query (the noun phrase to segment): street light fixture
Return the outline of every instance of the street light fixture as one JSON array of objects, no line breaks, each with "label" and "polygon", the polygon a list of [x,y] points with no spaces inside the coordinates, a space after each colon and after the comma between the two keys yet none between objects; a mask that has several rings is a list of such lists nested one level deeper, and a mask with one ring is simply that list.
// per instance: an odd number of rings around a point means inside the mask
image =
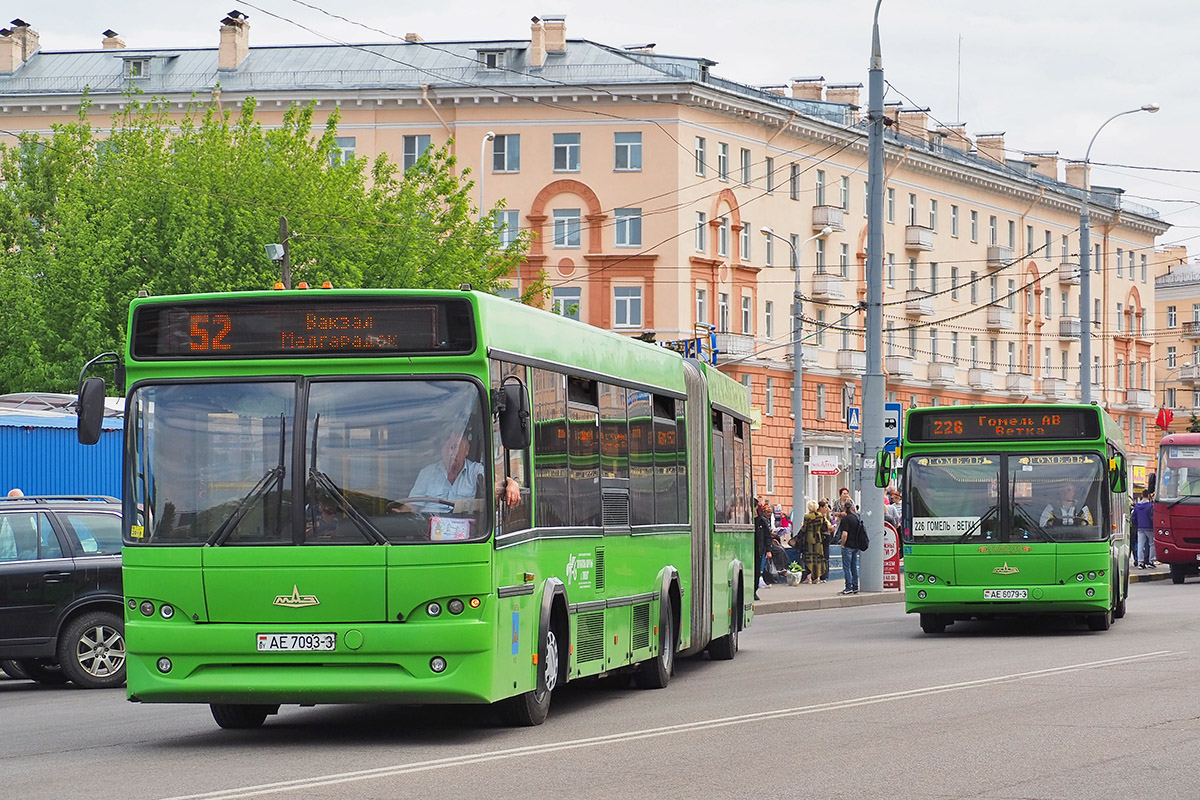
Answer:
[{"label": "street light fixture", "polygon": [[807,244],[830,234],[834,230],[829,226],[825,226],[816,234],[801,242],[798,246],[766,227],[760,229],[765,237],[778,239],[786,243],[792,251],[792,261],[795,265],[795,271],[792,312],[793,376],[792,412],[794,423],[792,450],[792,510],[791,517],[795,526],[798,513],[802,517],[805,511],[804,485],[807,478],[803,453],[802,388],[802,297],[800,285],[801,267],[800,255]]},{"label": "street light fixture", "polygon": [[1142,112],[1157,113],[1161,107],[1156,103],[1148,103],[1136,108],[1117,113],[1106,120],[1096,131],[1091,140],[1085,153],[1080,221],[1080,297],[1081,352],[1080,359],[1080,401],[1086,404],[1092,402],[1091,312],[1090,269],[1091,245],[1090,241],[1089,180],[1089,164],[1091,148],[1099,134],[1109,123],[1121,116]]}]

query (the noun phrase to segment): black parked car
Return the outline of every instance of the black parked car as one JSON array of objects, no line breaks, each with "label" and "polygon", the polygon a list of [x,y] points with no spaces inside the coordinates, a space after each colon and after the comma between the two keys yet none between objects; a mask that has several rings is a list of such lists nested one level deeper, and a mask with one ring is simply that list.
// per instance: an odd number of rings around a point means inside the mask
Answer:
[{"label": "black parked car", "polygon": [[6,672],[22,673],[40,683],[59,684],[69,681],[87,689],[120,686],[125,682],[125,651],[121,570],[121,505],[114,497],[42,497],[0,498],[0,664]]}]

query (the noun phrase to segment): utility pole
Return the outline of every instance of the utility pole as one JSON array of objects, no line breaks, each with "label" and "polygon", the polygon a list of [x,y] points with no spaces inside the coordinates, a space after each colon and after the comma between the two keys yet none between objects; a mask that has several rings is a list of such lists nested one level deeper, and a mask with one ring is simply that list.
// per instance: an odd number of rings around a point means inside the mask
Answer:
[{"label": "utility pole", "polygon": [[882,326],[884,161],[884,81],[878,19],[881,0],[877,0],[874,16],[868,94],[868,222],[866,280],[865,367],[862,383],[862,427],[864,451],[858,480],[862,518],[873,546],[862,554],[860,566],[860,587],[862,591],[877,592],[883,590],[883,495],[874,485],[875,460],[883,447],[884,437],[883,424],[885,396],[885,380],[882,369]]},{"label": "utility pole", "polygon": [[283,250],[283,255],[281,265],[281,280],[285,289],[292,289],[291,274],[289,232],[287,220],[285,216],[280,216],[280,240]]}]

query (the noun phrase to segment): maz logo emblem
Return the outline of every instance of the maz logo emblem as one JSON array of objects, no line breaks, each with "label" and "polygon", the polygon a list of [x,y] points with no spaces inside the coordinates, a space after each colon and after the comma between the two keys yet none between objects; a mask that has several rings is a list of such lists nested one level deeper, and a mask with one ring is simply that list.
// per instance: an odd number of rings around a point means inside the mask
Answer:
[{"label": "maz logo emblem", "polygon": [[994,568],[993,573],[1001,575],[1009,575],[1019,573],[1019,568],[1010,566],[1005,562],[1002,566]]},{"label": "maz logo emblem", "polygon": [[297,585],[294,585],[292,595],[279,595],[274,598],[273,605],[297,608],[319,605],[319,599],[314,595],[301,595],[299,594]]}]

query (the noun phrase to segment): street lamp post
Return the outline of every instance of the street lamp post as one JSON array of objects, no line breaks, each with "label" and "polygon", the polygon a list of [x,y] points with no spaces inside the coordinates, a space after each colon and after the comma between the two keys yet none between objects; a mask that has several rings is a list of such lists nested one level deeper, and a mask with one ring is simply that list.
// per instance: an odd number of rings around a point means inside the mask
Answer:
[{"label": "street lamp post", "polygon": [[795,265],[792,313],[793,375],[793,389],[792,410],[794,425],[792,448],[792,519],[795,526],[798,513],[802,517],[805,512],[804,485],[807,478],[803,454],[802,385],[802,297],[800,284],[801,268],[800,255],[807,244],[831,233],[833,228],[826,226],[821,231],[805,240],[797,246],[768,227],[760,228],[763,235],[769,238],[773,237],[786,243],[792,251],[792,261]]},{"label": "street lamp post", "polygon": [[1090,192],[1089,169],[1090,151],[1096,139],[1105,126],[1117,118],[1125,115],[1143,112],[1156,113],[1160,107],[1157,103],[1147,103],[1138,108],[1117,113],[1106,120],[1096,131],[1088,145],[1083,163],[1083,188],[1080,217],[1080,313],[1081,335],[1080,364],[1080,401],[1086,404],[1092,402],[1092,383],[1090,261],[1091,254],[1089,196]]}]

